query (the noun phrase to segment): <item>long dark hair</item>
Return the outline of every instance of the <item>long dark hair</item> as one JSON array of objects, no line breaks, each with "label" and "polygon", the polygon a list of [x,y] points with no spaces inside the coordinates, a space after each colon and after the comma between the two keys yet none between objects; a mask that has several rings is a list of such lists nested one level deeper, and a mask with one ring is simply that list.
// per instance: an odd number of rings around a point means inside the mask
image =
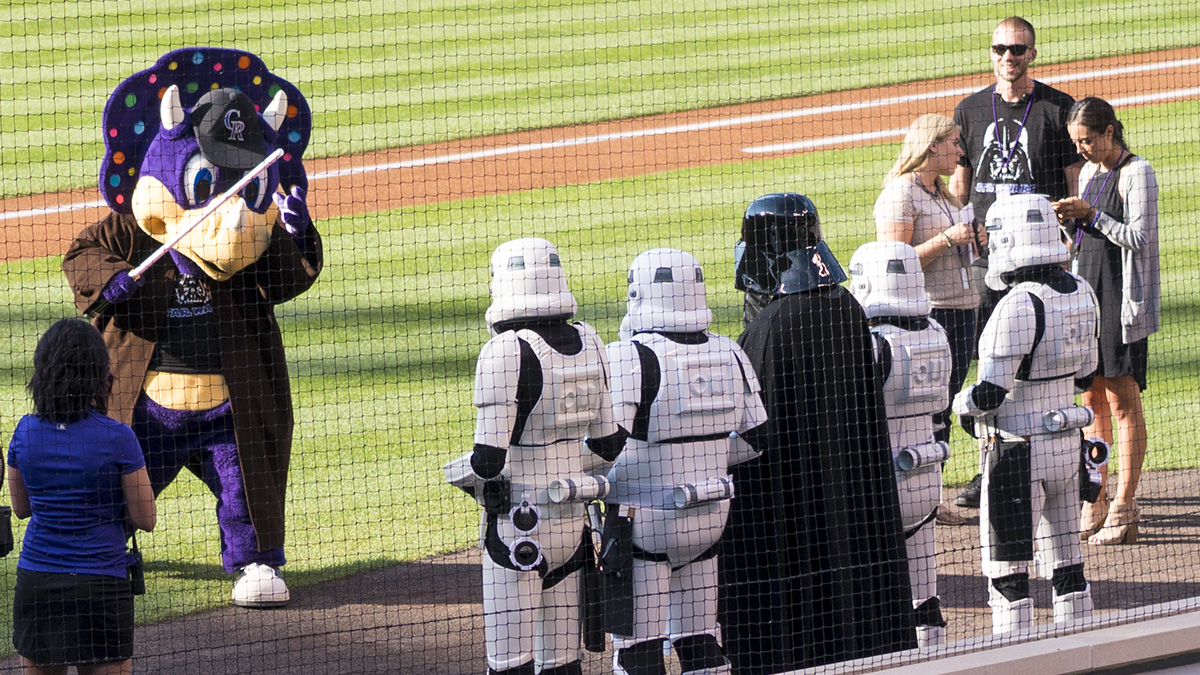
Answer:
[{"label": "long dark hair", "polygon": [[1069,110],[1066,124],[1080,125],[1095,133],[1103,134],[1111,124],[1114,129],[1114,141],[1122,148],[1128,151],[1128,147],[1123,137],[1123,124],[1117,119],[1113,107],[1106,101],[1098,97],[1090,96],[1077,101]]},{"label": "long dark hair", "polygon": [[101,413],[107,413],[107,402],[111,387],[110,361],[106,346],[99,331],[89,323],[78,319],[62,319],[53,324],[39,340],[34,353],[34,371],[27,387],[33,399],[35,413],[40,417],[59,423],[71,423],[85,416],[91,407]]}]

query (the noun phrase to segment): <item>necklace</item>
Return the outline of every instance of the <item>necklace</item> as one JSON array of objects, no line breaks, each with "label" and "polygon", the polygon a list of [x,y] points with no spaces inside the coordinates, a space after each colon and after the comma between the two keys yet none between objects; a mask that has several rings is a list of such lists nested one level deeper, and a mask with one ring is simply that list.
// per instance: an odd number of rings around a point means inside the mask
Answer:
[{"label": "necklace", "polygon": [[[1008,148],[1007,155],[1002,158],[1002,167],[1007,168],[1007,167],[1015,153],[1021,133],[1023,132],[1033,101],[1033,93],[1032,91],[1027,95],[1028,99],[1026,108],[1015,137],[1013,144]],[[993,112],[993,129],[995,134],[997,147],[1004,147],[1001,137],[1000,126],[996,104],[997,92],[995,83],[993,84],[991,101]]]}]

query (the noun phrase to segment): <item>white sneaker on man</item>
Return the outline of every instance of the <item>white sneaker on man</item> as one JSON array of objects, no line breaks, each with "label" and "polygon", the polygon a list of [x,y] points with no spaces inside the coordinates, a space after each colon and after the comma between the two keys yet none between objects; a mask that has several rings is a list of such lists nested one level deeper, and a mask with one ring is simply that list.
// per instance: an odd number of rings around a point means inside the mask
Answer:
[{"label": "white sneaker on man", "polygon": [[289,589],[276,570],[269,566],[253,562],[238,573],[232,592],[232,603],[237,606],[251,608],[265,608],[280,607],[286,605],[290,599]]}]

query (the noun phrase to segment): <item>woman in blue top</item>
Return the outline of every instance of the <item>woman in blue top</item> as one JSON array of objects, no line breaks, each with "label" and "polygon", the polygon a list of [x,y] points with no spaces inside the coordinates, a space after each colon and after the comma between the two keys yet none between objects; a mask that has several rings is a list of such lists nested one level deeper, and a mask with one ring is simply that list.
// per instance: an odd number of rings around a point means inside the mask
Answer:
[{"label": "woman in blue top", "polygon": [[108,354],[100,333],[91,325],[78,319],[63,319],[51,326],[39,341],[34,354],[34,372],[28,386],[36,413],[22,417],[12,437],[7,462],[12,508],[18,518],[30,518],[18,564],[13,613],[13,645],[21,656],[25,673],[65,673],[72,664],[80,674],[132,673],[133,611],[132,587],[128,578],[127,527],[151,531],[157,520],[154,498],[140,447],[130,428],[105,416],[111,380]]}]

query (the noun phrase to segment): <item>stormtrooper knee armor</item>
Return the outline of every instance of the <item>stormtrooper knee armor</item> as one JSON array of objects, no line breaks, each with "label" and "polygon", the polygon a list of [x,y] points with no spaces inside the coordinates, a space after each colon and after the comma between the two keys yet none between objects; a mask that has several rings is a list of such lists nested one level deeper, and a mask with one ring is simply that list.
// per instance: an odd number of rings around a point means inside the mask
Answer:
[{"label": "stormtrooper knee armor", "polygon": [[633,596],[631,635],[614,635],[614,671],[621,675],[663,673],[662,641],[670,638],[685,674],[714,674],[730,672],[720,647],[716,622],[717,566],[714,547],[721,537],[734,491],[727,467],[756,455],[738,435],[765,422],[757,379],[736,342],[705,331],[713,319],[706,303],[702,269],[692,255],[672,249],[654,249],[637,256],[629,272],[628,311],[622,325],[622,340],[608,345],[615,418],[632,435],[607,476],[611,485],[609,509],[632,510]]},{"label": "stormtrooper knee armor", "polygon": [[[983,547],[983,571],[989,578],[994,633],[1025,632],[1032,628],[1032,602],[1028,593],[1029,569],[1037,546],[1038,571],[1052,579],[1056,622],[1085,620],[1093,609],[1077,530],[1079,511],[1080,428],[1091,415],[1073,405],[1078,381],[1091,377],[1097,365],[1098,310],[1095,295],[1085,281],[1060,268],[1069,258],[1047,198],[1039,195],[1012,195],[996,200],[987,217],[990,250],[987,282],[994,290],[1010,289],[996,306],[979,340],[978,382],[955,396],[954,412],[972,418],[977,435],[986,440],[980,534]],[[1063,420],[1080,421],[1065,426]]]},{"label": "stormtrooper knee armor", "polygon": [[945,621],[941,614],[937,592],[936,553],[934,530],[936,511],[941,500],[941,465],[949,456],[949,445],[935,441],[933,414],[946,408],[952,355],[944,329],[928,317],[930,306],[917,253],[911,246],[898,242],[870,242],[860,247],[850,259],[851,290],[864,309],[876,342],[876,355],[884,380],[884,396],[905,534],[913,599],[918,628],[918,644],[923,649],[943,644]]},{"label": "stormtrooper knee armor", "polygon": [[447,476],[455,484],[473,492],[484,508],[480,531],[483,553],[486,650],[490,672],[570,673],[579,671],[580,629],[579,571],[591,553],[582,498],[591,496],[562,486],[603,485],[602,472],[620,450],[625,435],[613,418],[607,378],[607,361],[602,341],[588,324],[567,322],[576,309],[575,300],[568,289],[556,248],[542,239],[520,239],[499,246],[492,257],[492,303],[485,318],[494,336],[484,347],[478,359],[474,395],[477,417],[473,452],[447,467]]}]

